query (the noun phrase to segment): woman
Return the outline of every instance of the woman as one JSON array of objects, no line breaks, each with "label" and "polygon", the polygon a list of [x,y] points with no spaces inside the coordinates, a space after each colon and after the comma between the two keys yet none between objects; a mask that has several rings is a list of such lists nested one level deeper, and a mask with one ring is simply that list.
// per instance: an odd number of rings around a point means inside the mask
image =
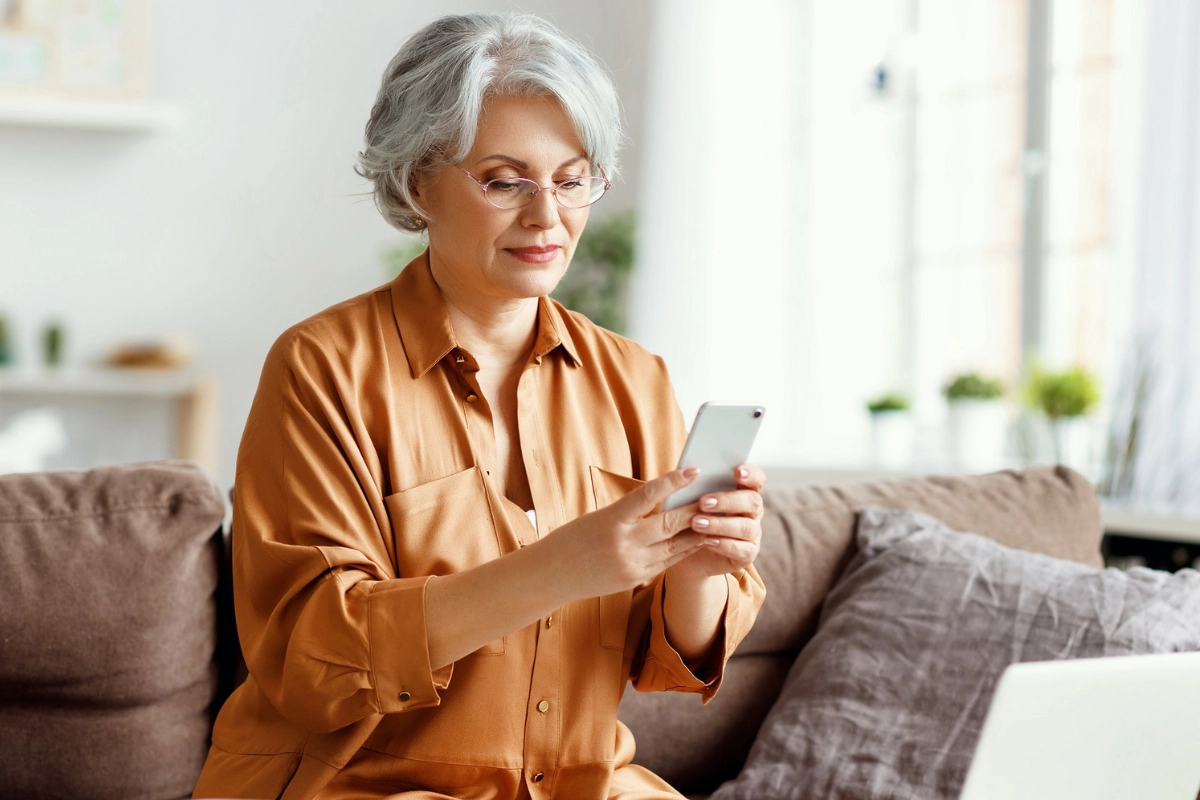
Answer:
[{"label": "woman", "polygon": [[716,693],[725,661],[752,624],[765,592],[751,564],[759,548],[762,472],[749,464],[737,471],[740,488],[664,514],[655,507],[695,476],[673,468],[686,434],[662,360],[546,298],[566,270],[592,204],[614,176],[620,117],[612,84],[589,54],[537,17],[473,15],[440,19],[412,37],[389,66],[369,123],[361,167],[387,220],[402,229],[426,231],[429,247],[389,285],[331,308],[285,332],[269,353],[238,455],[233,524],[237,615],[249,676],[221,710],[196,797],[676,798],[681,796],[646,769],[630,765],[634,741],[615,715],[627,679],[639,689]]}]

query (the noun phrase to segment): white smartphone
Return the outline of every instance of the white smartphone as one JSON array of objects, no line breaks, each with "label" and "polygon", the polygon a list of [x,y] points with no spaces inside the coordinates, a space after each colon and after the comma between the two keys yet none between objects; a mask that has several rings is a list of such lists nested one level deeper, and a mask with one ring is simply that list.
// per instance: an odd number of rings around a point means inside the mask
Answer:
[{"label": "white smartphone", "polygon": [[764,407],[756,404],[745,404],[706,402],[698,410],[679,462],[679,468],[696,467],[702,471],[698,478],[688,486],[670,495],[664,504],[665,511],[695,502],[706,493],[734,490],[737,486],[733,469],[747,462],[755,439],[765,413]]}]

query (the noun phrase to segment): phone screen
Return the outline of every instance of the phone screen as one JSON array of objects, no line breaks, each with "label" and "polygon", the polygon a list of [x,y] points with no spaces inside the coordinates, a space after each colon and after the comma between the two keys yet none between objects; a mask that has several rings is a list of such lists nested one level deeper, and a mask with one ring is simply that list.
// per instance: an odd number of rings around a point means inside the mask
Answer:
[{"label": "phone screen", "polygon": [[736,467],[747,462],[765,412],[763,405],[756,404],[708,402],[700,406],[679,462],[679,468],[696,467],[701,470],[700,476],[690,485],[670,496],[664,504],[665,511],[695,502],[704,494],[735,489],[737,485],[733,472]]}]

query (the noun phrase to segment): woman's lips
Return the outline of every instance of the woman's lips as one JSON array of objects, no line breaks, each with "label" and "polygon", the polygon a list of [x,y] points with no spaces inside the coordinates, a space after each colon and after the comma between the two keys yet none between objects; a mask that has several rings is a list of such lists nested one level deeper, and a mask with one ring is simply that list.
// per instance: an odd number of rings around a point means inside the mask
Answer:
[{"label": "woman's lips", "polygon": [[562,248],[557,245],[549,245],[547,246],[512,248],[506,248],[506,251],[510,253],[518,259],[530,263],[546,263],[555,259]]}]

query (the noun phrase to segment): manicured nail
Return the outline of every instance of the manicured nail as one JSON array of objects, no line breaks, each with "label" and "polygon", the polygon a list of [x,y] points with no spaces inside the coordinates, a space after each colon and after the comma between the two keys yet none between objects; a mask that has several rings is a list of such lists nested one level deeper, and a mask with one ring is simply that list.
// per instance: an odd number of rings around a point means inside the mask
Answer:
[{"label": "manicured nail", "polygon": [[704,545],[710,547],[715,547],[719,546],[721,542],[720,538],[714,537],[710,537],[705,540]]},{"label": "manicured nail", "polygon": [[707,518],[702,517],[698,517],[692,521],[692,528],[698,530],[708,529],[710,522]]},{"label": "manicured nail", "polygon": [[738,469],[738,477],[742,479],[747,479],[749,476],[749,471],[746,467],[742,467]]},{"label": "manicured nail", "polygon": [[716,508],[717,504],[717,499],[713,497],[705,497],[701,502],[700,507],[706,510],[711,510]]},{"label": "manicured nail", "polygon": [[689,467],[683,470],[683,474],[685,478],[692,479],[698,477],[700,473],[700,469],[696,467]]}]

